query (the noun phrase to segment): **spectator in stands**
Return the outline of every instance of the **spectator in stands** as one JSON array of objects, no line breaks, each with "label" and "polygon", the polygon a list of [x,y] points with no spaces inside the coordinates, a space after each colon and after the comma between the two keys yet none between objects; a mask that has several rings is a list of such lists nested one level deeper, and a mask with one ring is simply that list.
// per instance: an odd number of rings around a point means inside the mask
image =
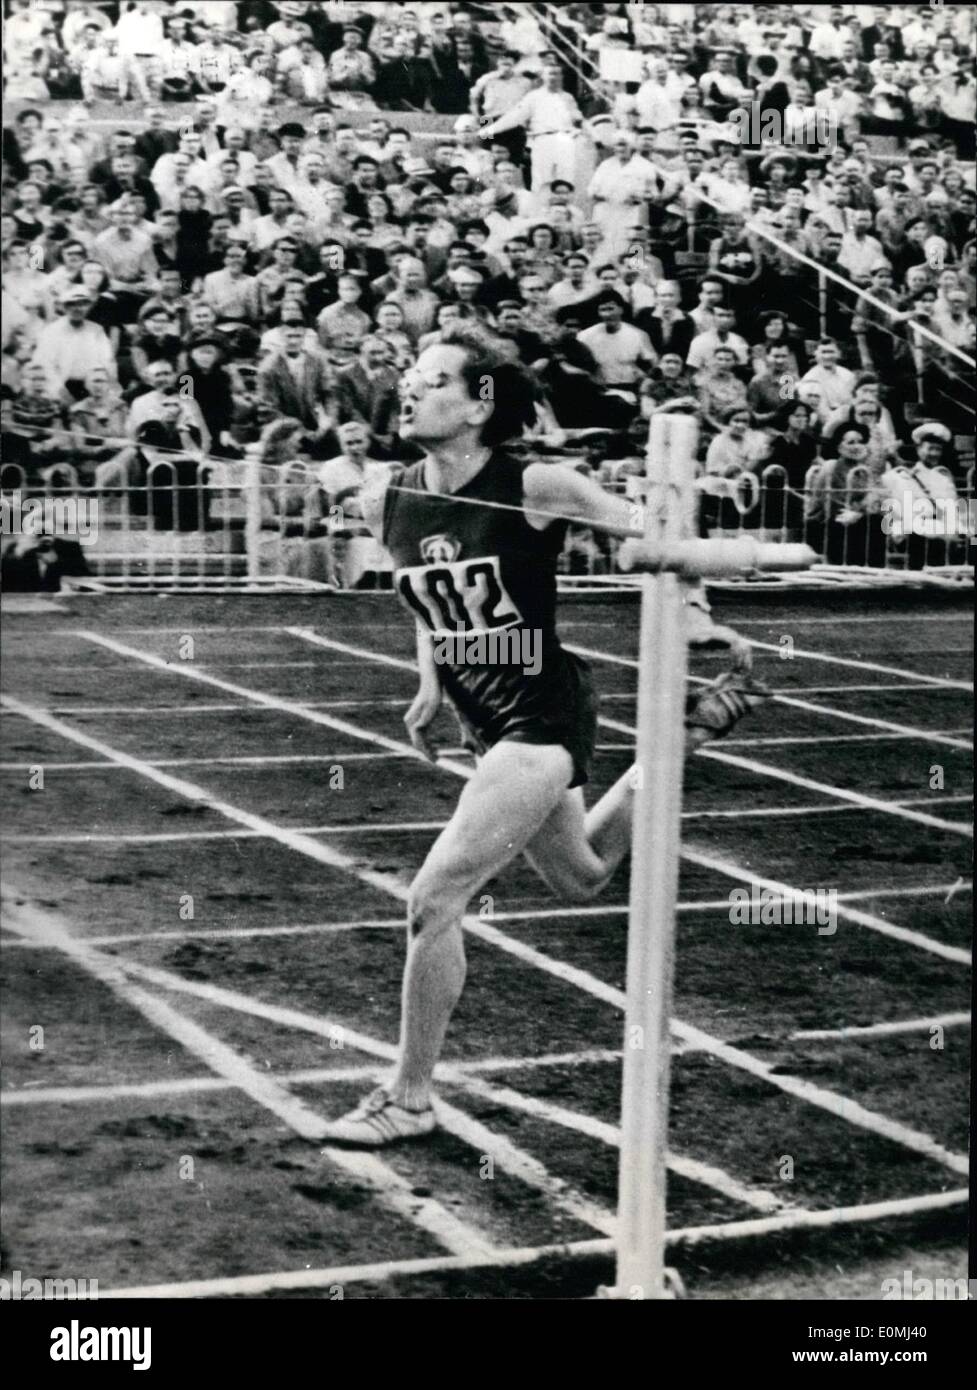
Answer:
[{"label": "spectator in stands", "polygon": [[854,373],[839,363],[840,354],[837,342],[831,339],[822,339],[814,350],[815,363],[801,379],[804,384],[813,383],[819,388],[821,400],[819,413],[822,423],[826,422],[832,412],[849,404],[852,398],[854,383]]},{"label": "spectator in stands", "polygon": [[331,404],[334,390],[332,374],[321,356],[306,351],[303,346],[305,331],[302,326],[289,324],[282,332],[283,348],[269,357],[260,367],[258,375],[258,389],[261,400],[274,417],[289,417],[298,421],[308,435],[321,439],[332,429],[333,421],[327,409]]},{"label": "spectator in stands", "polygon": [[868,457],[868,430],[863,426],[852,423],[841,431],[837,443],[837,457],[819,465],[807,498],[805,517],[811,543],[829,564],[858,565],[881,565],[884,557],[884,535],[881,524],[882,487],[880,473],[871,468]]},{"label": "spectator in stands", "polygon": [[770,438],[769,449],[765,460],[764,475],[769,493],[763,524],[772,527],[784,527],[799,537],[804,521],[804,498],[811,470],[818,457],[818,444],[811,431],[812,409],[801,400],[790,400],[782,405],[780,413],[773,423],[776,431]]}]

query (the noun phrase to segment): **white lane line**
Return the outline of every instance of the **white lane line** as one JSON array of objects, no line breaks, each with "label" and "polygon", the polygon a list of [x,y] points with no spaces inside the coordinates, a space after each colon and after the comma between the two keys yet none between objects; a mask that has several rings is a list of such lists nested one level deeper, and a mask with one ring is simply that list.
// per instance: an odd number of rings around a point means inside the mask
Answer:
[{"label": "white lane line", "polygon": [[971,1018],[969,1011],[934,1015],[930,1017],[880,1023],[869,1025],[857,1025],[833,1029],[800,1030],[790,1035],[790,1041],[828,1041],[893,1036],[908,1033],[929,1031],[935,1027],[949,1027],[969,1025]]},{"label": "white lane line", "polygon": [[[174,664],[92,632],[81,631],[78,635],[88,641],[148,665],[169,675],[175,675],[223,690],[277,713],[287,713],[361,740],[365,739],[388,751],[410,756],[422,762],[427,760],[408,743],[368,731],[299,702],[228,682],[197,670],[187,664]],[[441,759],[441,765],[454,770],[452,760]],[[464,767],[463,775],[469,775],[470,769]]]},{"label": "white lane line", "polygon": [[[470,1076],[465,1079],[465,1090],[495,1104],[501,1105],[553,1125],[559,1126],[611,1146],[619,1147],[620,1131],[617,1127],[590,1116],[504,1086],[479,1082]],[[771,1212],[783,1209],[784,1203],[771,1192],[741,1183],[721,1169],[694,1159],[668,1152],[668,1166],[671,1171],[689,1180],[711,1188],[732,1200],[760,1211]]]},{"label": "white lane line", "polygon": [[[462,1257],[411,1259],[306,1270],[279,1271],[164,1284],[122,1287],[101,1293],[102,1299],[233,1297],[344,1286],[360,1282],[379,1282],[393,1277],[488,1268],[525,1266],[545,1258],[573,1259],[612,1256],[616,1247],[611,1239],[597,1239],[542,1246],[499,1249],[483,1260],[473,1262]],[[792,1230],[811,1230],[895,1219],[965,1205],[969,1198],[968,1188],[819,1211],[788,1211],[772,1216],[697,1227],[682,1228],[665,1234],[668,1247],[684,1249]]]},{"label": "white lane line", "polygon": [[[157,941],[179,942],[329,934],[358,930],[406,930],[402,918],[388,918],[304,924],[289,924],[260,927],[205,927],[94,935],[83,937],[88,944],[101,947]],[[562,906],[494,912],[489,920],[497,922],[525,922],[567,919],[597,919],[625,915],[629,910],[627,904],[605,904],[597,906]],[[972,891],[971,885],[959,883],[877,888],[838,893],[838,901],[843,904],[875,899],[908,899],[965,895]],[[720,899],[704,899],[676,903],[676,910],[681,913],[700,913],[708,911],[729,911],[729,897]],[[42,949],[37,943],[14,939],[0,941],[4,949]]]},{"label": "white lane line", "polygon": [[[36,723],[100,755],[122,761],[143,776],[192,801],[206,803],[231,820],[270,835],[286,847],[333,868],[345,870],[360,881],[406,904],[409,887],[398,876],[358,866],[352,859],[329,847],[210,796],[204,789],[148,765],[68,725],[48,714],[5,695],[0,698]],[[701,1047],[731,1065],[770,1082],[773,1086],[948,1166],[955,1172],[966,1171],[966,1159],[945,1150],[932,1138],[872,1112],[842,1096],[799,1079],[773,1073],[770,1065],[674,1019],[673,1030],[682,1040]],[[624,994],[585,971],[551,958],[504,933],[470,913],[462,921],[469,933],[498,946],[508,953],[623,1009]],[[876,921],[846,906],[838,911],[842,913]],[[463,767],[457,774],[467,778],[471,773]]]},{"label": "white lane line", "polygon": [[[406,755],[392,752],[366,752],[345,750],[326,754],[306,754],[226,755],[174,758],[148,759],[151,765],[161,767],[247,767],[316,765],[356,761],[395,761]],[[806,745],[834,745],[842,743],[891,742],[912,739],[915,735],[896,733],[870,733],[870,734],[758,737],[723,740],[725,748]],[[44,772],[60,771],[117,770],[113,764],[94,759],[55,762],[43,760]],[[26,772],[42,760],[40,755],[32,761],[0,761],[0,771]],[[596,752],[634,752],[633,744],[621,742],[595,744]],[[442,749],[443,756],[471,756],[469,750],[460,747]],[[964,729],[939,731],[945,736],[959,736],[969,732]]]},{"label": "white lane line", "polygon": [[959,893],[972,893],[972,885],[961,880],[951,884],[917,885],[864,889],[838,894],[841,900],[851,902],[861,900],[895,898],[914,898],[934,896],[940,896],[946,899]]},{"label": "white lane line", "polygon": [[[887,801],[800,775],[778,767],[734,754],[724,753],[710,745],[697,748],[695,756],[719,762],[828,796],[860,808],[886,814],[966,838],[973,838],[973,827],[963,822],[947,821],[893,801]],[[600,717],[599,724],[616,732],[637,735],[634,727],[607,717]]]},{"label": "white lane line", "polygon": [[[972,623],[972,615],[966,611],[955,613],[938,614],[932,613],[902,615],[886,612],[875,615],[857,615],[827,618],[821,617],[802,617],[790,619],[790,626],[829,626],[837,628],[841,624],[846,627],[852,624],[881,623],[886,625],[902,623],[930,625],[937,622],[957,623],[961,622]],[[786,621],[780,618],[772,619],[748,619],[736,618],[736,626],[763,626],[780,630]],[[179,632],[183,629],[172,629]]]},{"label": "white lane line", "polygon": [[[800,746],[835,745],[843,743],[858,743],[903,741],[916,738],[914,734],[885,732],[881,733],[816,735],[812,736],[767,736],[724,740],[724,747],[737,747]],[[952,729],[938,732],[944,737],[964,737],[969,733],[969,729]]]},{"label": "white lane line", "polygon": [[[125,961],[119,963],[127,973],[162,989],[168,989],[334,1041],[337,1036],[356,1049],[389,1062],[394,1058],[395,1048],[336,1022],[294,1009],[264,1003],[242,993],[204,982],[190,981],[176,973]],[[613,1231],[613,1215],[575,1195],[569,1202],[567,1185],[551,1176],[543,1165],[467,1114],[451,1106],[439,1095],[436,1109],[444,1127],[482,1153],[491,1154],[505,1170],[559,1202],[566,1211],[599,1230]],[[617,1129],[584,1115],[528,1097],[508,1087],[499,1087],[471,1076],[470,1072],[447,1061],[438,1064],[435,1076],[438,1082],[452,1084],[482,1099],[525,1113],[614,1145],[618,1143]],[[770,1193],[741,1184],[720,1169],[685,1157],[674,1162],[669,1154],[669,1166],[679,1174],[762,1211],[778,1210],[782,1204]]]},{"label": "white lane line", "polygon": [[[76,832],[44,834],[0,834],[0,844],[150,844],[189,841],[261,839],[257,831],[230,831],[204,831],[127,833],[105,832]],[[714,820],[768,819],[850,814],[860,808],[845,802],[831,804],[682,811],[682,819],[687,821]],[[320,825],[291,827],[298,833],[318,836],[398,832],[411,833],[441,829],[447,822],[442,821],[396,823],[366,822],[349,825]],[[891,805],[909,808],[949,804],[971,804],[973,798],[968,795],[945,795],[894,800]],[[97,762],[93,766],[118,770],[114,764]],[[924,887],[917,891],[925,894],[931,890]],[[160,767],[160,762],[150,762],[149,766]],[[864,896],[874,896],[874,891],[869,889]]]},{"label": "white lane line", "polygon": [[[969,967],[972,963],[970,953],[915,931],[892,924],[879,917],[866,913],[847,902],[842,906],[839,898],[838,914],[877,933],[950,961]],[[804,902],[804,893],[784,883],[740,867],[716,856],[684,847],[681,856],[689,862],[723,875],[745,885],[768,889],[779,896],[800,903]]]},{"label": "white lane line", "polygon": [[[254,712],[254,702],[200,702],[175,705],[163,703],[154,705],[60,704],[45,706],[51,713],[90,716],[141,716],[150,715],[178,719],[211,714]],[[365,699],[302,700],[302,708],[313,710],[375,708],[382,709],[405,709],[411,702],[406,698],[379,698]],[[773,701],[856,723],[887,726],[889,722],[790,698],[790,692],[797,687],[772,687]],[[810,695],[865,693],[874,695],[892,691],[919,694],[919,685],[850,685],[826,687],[801,687]],[[905,731],[906,736],[933,741],[946,741],[948,736],[940,730],[929,731],[896,724],[891,726],[894,731]],[[604,692],[601,696],[602,701],[635,701],[636,692]],[[709,683],[706,677],[690,676],[690,680],[699,684]]]},{"label": "white lane line", "polygon": [[[75,1086],[36,1086],[29,1082],[22,1089],[8,1088],[0,1092],[0,1105],[31,1106],[37,1104],[99,1103],[115,1099],[148,1098],[170,1095],[218,1092],[237,1089],[234,1082],[220,1076],[200,1076],[149,1082]],[[620,1062],[621,1053],[601,1048],[584,1051],[509,1058],[503,1057],[451,1062],[454,1072],[469,1074],[531,1070],[559,1066],[584,1066]],[[288,1086],[373,1081],[386,1069],[379,1061],[363,1065],[310,1068],[275,1073],[276,1079]]]},{"label": "white lane line", "polygon": [[[791,659],[801,659],[853,669],[876,672],[882,674],[916,681],[923,685],[940,687],[973,693],[973,683],[919,673],[910,669],[900,668],[875,662],[823,653],[794,646]],[[754,639],[747,639],[753,648],[782,655],[783,650],[779,645]]]},{"label": "white lane line", "polygon": [[[970,742],[937,732],[924,730],[872,716],[867,716],[818,704],[806,699],[800,699],[776,690],[772,696],[772,702],[778,704],[833,718],[924,741],[967,750],[973,749]],[[634,670],[638,670],[638,662],[630,658],[620,657],[600,650],[573,645],[567,648],[581,656]],[[698,684],[708,684],[707,679],[700,677],[689,677]],[[900,688],[919,692],[920,686],[906,686]],[[869,691],[877,692],[884,687],[864,687]],[[854,687],[841,687],[836,689],[843,693]],[[808,694],[818,692],[809,689]]]},{"label": "white lane line", "polygon": [[[194,757],[148,760],[154,766],[166,768],[183,767],[253,767],[308,764],[312,765],[360,761],[389,761],[404,758],[406,754],[391,752],[342,751],[329,754],[303,754]],[[100,769],[106,771],[118,771],[116,765],[95,759],[59,762],[49,762],[39,756],[32,762],[0,762],[0,770],[24,771],[42,762],[45,772]],[[468,750],[459,748],[442,750],[446,756],[464,756]]]},{"label": "white lane line", "polygon": [[[0,844],[149,844],[187,841],[238,840],[262,837],[255,831],[186,831],[182,832],[77,832],[42,834],[0,834]],[[849,814],[860,808],[846,802],[832,804],[689,811],[682,812],[682,820],[693,821],[789,818]],[[400,832],[409,833],[441,829],[447,822],[442,821],[387,823],[364,822],[349,826],[335,824],[291,827],[299,833],[319,836]],[[948,804],[971,804],[973,797],[966,795],[952,795],[894,800],[891,805],[907,808]],[[112,764],[96,764],[101,767],[112,767]],[[149,763],[157,768],[160,763]]]},{"label": "white lane line", "polygon": [[280,1292],[340,1288],[356,1283],[379,1282],[395,1277],[436,1273],[463,1273],[480,1269],[515,1268],[548,1258],[583,1258],[613,1254],[614,1242],[606,1237],[592,1240],[532,1247],[512,1247],[496,1249],[490,1256],[475,1259],[452,1257],[407,1259],[327,1268],[274,1272],[163,1284],[121,1287],[100,1294],[101,1299],[154,1299],[244,1297]]},{"label": "white lane line", "polygon": [[685,1229],[666,1236],[667,1243],[686,1249],[713,1242],[731,1239],[743,1239],[794,1230],[829,1229],[840,1226],[888,1220],[964,1205],[969,1201],[969,1189],[964,1188],[951,1191],[815,1211],[789,1211],[770,1216],[750,1219],[740,1222]]},{"label": "white lane line", "polygon": [[[106,956],[71,935],[67,929],[48,914],[10,902],[4,919],[8,928],[25,936],[46,939],[79,967],[108,988],[125,1003],[137,1011],[155,1028],[162,1031],[306,1140],[321,1139],[324,1120],[270,1076],[259,1072],[244,1057],[153,994],[133,984],[123,963]],[[370,1189],[380,1203],[438,1240],[449,1251],[472,1259],[493,1250],[493,1243],[431,1198],[418,1198],[412,1191],[412,1184],[373,1154],[347,1152],[331,1147],[322,1151],[330,1163],[346,1171]]]},{"label": "white lane line", "polygon": [[[903,614],[888,612],[836,617],[791,617],[791,626],[801,625],[837,627],[841,622],[846,626],[852,623],[900,623],[929,625],[939,622],[973,624],[973,615],[966,607],[956,612],[931,612]],[[219,635],[233,632],[274,634],[282,632],[281,624],[209,624],[192,621],[192,632]],[[186,624],[180,626],[158,625],[119,625],[114,631],[137,633],[168,633],[187,634]],[[389,622],[371,620],[371,628],[402,633],[404,628],[403,610],[397,604],[398,617]],[[779,630],[785,619],[779,616],[772,618],[735,620],[737,626],[770,626]],[[606,617],[561,619],[561,626],[606,626]],[[55,629],[50,636],[61,639],[74,637],[74,628]],[[25,641],[36,642],[36,632],[24,633]],[[348,625],[356,631],[359,620],[351,620]],[[566,603],[572,603],[572,596],[565,595]],[[338,621],[336,615],[330,613],[330,619]],[[14,639],[21,634],[11,632]]]},{"label": "white lane line", "polygon": [[973,826],[961,821],[949,821],[908,806],[823,782],[735,754],[728,754],[719,749],[707,746],[696,751],[706,758],[716,761],[844,801],[861,808],[899,817],[917,824],[967,838],[973,838]]},{"label": "white lane line", "polygon": [[[949,1151],[930,1136],[864,1107],[847,1097],[799,1078],[773,1071],[774,1066],[673,1017],[672,1030],[678,1038],[738,1069],[765,1081],[786,1093],[824,1110],[849,1123],[916,1152],[958,1174],[968,1174],[969,1164],[966,1156]],[[516,940],[476,919],[466,922],[469,931],[523,961],[623,1010],[626,1002],[624,992],[607,984],[584,970],[553,958],[521,941]]]}]

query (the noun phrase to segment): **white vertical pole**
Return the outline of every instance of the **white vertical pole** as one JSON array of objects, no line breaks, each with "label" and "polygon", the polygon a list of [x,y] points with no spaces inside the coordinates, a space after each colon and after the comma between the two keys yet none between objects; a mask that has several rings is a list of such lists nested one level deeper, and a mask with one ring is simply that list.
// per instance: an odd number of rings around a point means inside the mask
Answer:
[{"label": "white vertical pole", "polygon": [[261,467],[257,447],[246,457],[244,490],[245,502],[245,541],[247,581],[249,585],[257,585],[260,575],[261,505]]},{"label": "white vertical pole", "polygon": [[[665,1281],[666,1183],[671,1005],[684,752],[684,713],[687,658],[682,583],[677,575],[667,573],[643,577],[637,721],[638,736],[632,848],[622,1106],[622,1122],[615,1297],[652,1299],[670,1296]],[[651,502],[646,511],[646,537],[677,542],[688,537],[697,427],[691,418],[666,414],[653,418],[649,441],[648,472]]]}]

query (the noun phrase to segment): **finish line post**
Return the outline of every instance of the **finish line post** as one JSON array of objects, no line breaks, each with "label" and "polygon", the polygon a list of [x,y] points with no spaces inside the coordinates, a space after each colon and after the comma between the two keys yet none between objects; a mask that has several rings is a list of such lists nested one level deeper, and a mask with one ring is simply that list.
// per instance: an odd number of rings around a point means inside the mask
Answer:
[{"label": "finish line post", "polygon": [[[638,686],[635,808],[633,820],[622,1104],[616,1285],[611,1295],[620,1298],[657,1299],[670,1296],[665,1276],[666,1182],[671,1003],[684,753],[684,717],[687,653],[682,582],[675,572],[643,575]],[[646,540],[676,546],[688,537],[688,522],[692,515],[697,424],[692,418],[666,413],[653,418],[649,438],[645,532]]]},{"label": "finish line post", "polygon": [[818,558],[806,544],[761,543],[751,539],[709,540],[695,538],[695,476],[698,429],[694,418],[665,414],[652,418],[646,475],[648,486],[643,539],[626,540],[617,556],[621,569],[643,569],[638,689],[635,803],[633,820],[623,1073],[616,1283],[599,1295],[619,1299],[664,1299],[683,1292],[677,1273],[665,1267],[667,1155],[671,1015],[684,760],[687,647],[683,578],[724,577],[761,570],[808,569]]}]

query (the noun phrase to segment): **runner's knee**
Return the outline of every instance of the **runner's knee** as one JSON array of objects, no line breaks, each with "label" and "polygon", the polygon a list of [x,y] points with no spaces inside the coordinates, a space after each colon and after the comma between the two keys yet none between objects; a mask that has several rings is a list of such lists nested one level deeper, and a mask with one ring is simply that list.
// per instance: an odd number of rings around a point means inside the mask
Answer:
[{"label": "runner's knee", "polygon": [[467,896],[439,882],[435,876],[429,876],[415,881],[409,894],[407,911],[409,932],[412,938],[417,937],[422,931],[429,935],[442,933],[459,924],[467,904]]},{"label": "runner's knee", "polygon": [[587,903],[598,897],[606,886],[609,876],[604,870],[592,873],[578,867],[567,865],[555,870],[548,867],[542,872],[550,887],[562,898],[573,903]]}]

